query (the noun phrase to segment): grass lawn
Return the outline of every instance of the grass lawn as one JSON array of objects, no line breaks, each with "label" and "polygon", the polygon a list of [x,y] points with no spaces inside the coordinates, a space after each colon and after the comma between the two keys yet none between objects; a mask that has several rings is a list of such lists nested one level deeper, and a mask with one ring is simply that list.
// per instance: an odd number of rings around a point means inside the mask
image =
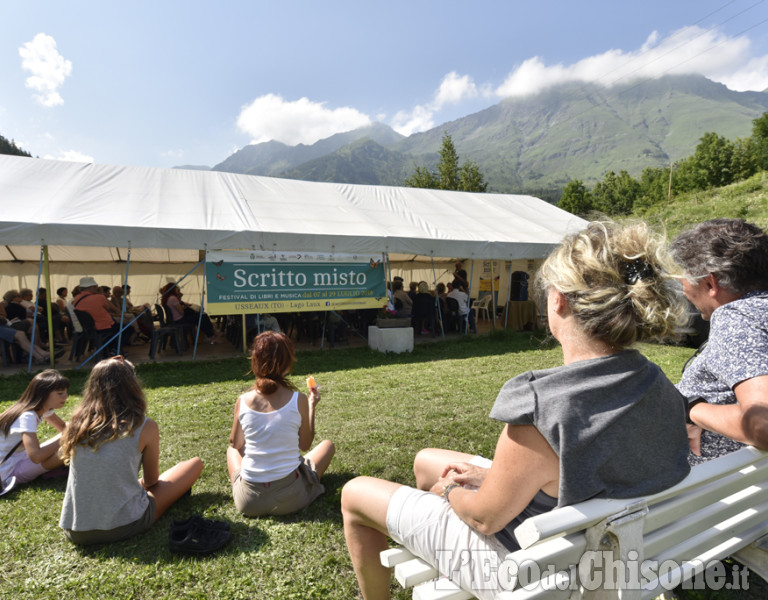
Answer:
[{"label": "grass lawn", "polygon": [[[412,460],[416,452],[426,446],[445,447],[491,456],[502,425],[487,418],[499,387],[512,376],[526,370],[560,365],[560,348],[544,342],[544,334],[503,333],[417,345],[412,354],[386,355],[359,348],[299,353],[292,380],[302,389],[305,377],[313,373],[324,394],[318,409],[316,442],[327,437],[335,442],[338,452],[324,478],[326,494],[300,514],[288,517],[248,519],[234,510],[225,459],[235,397],[253,384],[244,358],[213,362],[170,363],[139,366],[138,371],[145,385],[150,415],[159,422],[161,434],[161,469],[198,454],[206,467],[191,496],[180,500],[149,532],[122,543],[81,549],[67,542],[57,526],[66,483],[63,479],[33,482],[0,498],[0,598],[71,599],[105,598],[344,599],[359,597],[345,546],[339,505],[342,484],[361,473],[413,485]],[[231,522],[233,538],[219,554],[201,558],[182,558],[168,551],[168,533],[171,521],[196,513]],[[662,366],[672,380],[678,381],[681,367],[692,351],[684,347],[642,345],[639,349]],[[22,374],[3,379],[0,384],[0,411],[20,396],[30,377]],[[69,404],[59,413],[66,420],[80,397],[86,374],[72,371]],[[39,436],[44,440],[54,431],[44,423]],[[410,592],[393,588],[395,598],[410,598]]]}]

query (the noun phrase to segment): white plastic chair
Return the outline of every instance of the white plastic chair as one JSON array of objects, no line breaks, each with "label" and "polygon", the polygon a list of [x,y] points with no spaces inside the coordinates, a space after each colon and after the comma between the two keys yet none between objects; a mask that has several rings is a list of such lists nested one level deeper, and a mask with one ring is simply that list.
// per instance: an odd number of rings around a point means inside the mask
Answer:
[{"label": "white plastic chair", "polygon": [[490,320],[490,314],[489,307],[492,300],[492,295],[488,294],[480,298],[475,301],[472,306],[475,308],[478,319],[484,311],[485,317],[484,315],[485,320]]}]

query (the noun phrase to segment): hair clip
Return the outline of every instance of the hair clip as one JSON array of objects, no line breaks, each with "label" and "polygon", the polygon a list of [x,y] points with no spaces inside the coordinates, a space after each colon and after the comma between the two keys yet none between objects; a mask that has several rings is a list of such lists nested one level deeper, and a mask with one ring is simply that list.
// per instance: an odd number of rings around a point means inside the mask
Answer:
[{"label": "hair clip", "polygon": [[651,277],[655,274],[652,266],[648,262],[640,258],[630,262],[624,263],[625,267],[624,282],[628,285],[632,285],[636,284],[638,280],[646,279]]}]

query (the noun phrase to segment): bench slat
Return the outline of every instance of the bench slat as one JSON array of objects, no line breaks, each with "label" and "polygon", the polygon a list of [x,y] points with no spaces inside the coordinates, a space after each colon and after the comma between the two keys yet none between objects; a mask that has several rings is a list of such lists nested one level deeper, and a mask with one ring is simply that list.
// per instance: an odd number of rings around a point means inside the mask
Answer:
[{"label": "bench slat", "polygon": [[[678,519],[670,524],[644,535],[645,557],[653,556],[662,550],[690,538],[703,533],[708,536],[710,528],[715,527],[744,512],[754,510],[755,506],[765,504],[768,499],[768,484],[764,482],[759,485],[750,487],[751,493],[729,502],[724,499],[704,507]],[[765,512],[761,518],[765,520]]]},{"label": "bench slat", "polygon": [[721,480],[706,484],[699,489],[689,490],[676,497],[665,500],[652,506],[649,514],[646,518],[645,531],[652,531],[676,522],[693,512],[709,507],[752,485],[763,486],[768,479],[768,461],[753,469],[743,469],[725,477]]},{"label": "bench slat", "polygon": [[[701,561],[706,564],[711,561],[725,558],[737,550],[754,542],[768,531],[768,523],[764,520],[768,506],[768,502],[755,507],[754,511],[737,523],[733,523],[714,534],[709,531],[704,532],[685,540],[680,543],[646,559],[654,560],[661,564],[666,560],[683,561]],[[658,590],[658,584],[650,583],[648,589],[652,591]]]},{"label": "bench slat", "polygon": [[468,600],[475,597],[471,594],[463,590],[446,578],[439,579],[425,582],[415,587],[412,594],[413,600]]},{"label": "bench slat", "polygon": [[496,595],[495,600],[549,600],[568,599],[573,591],[569,589],[570,581],[570,577],[566,574],[562,574],[556,579],[548,579],[546,585],[537,585],[531,589],[518,588],[513,591],[503,591]]},{"label": "bench slat", "polygon": [[418,557],[413,559],[400,563],[395,566],[395,577],[402,587],[407,588],[411,587],[429,580],[438,577],[438,571]]},{"label": "bench slat", "polygon": [[[727,540],[718,546],[716,552],[711,551],[703,553],[697,558],[705,563],[718,557],[722,558],[736,554],[738,549],[742,548],[746,540],[754,540],[758,538],[766,532],[765,523],[761,523],[756,526],[746,531],[739,537],[734,537]],[[654,580],[643,588],[642,598],[646,600],[655,598],[664,591],[659,580]],[[692,570],[690,562],[683,566],[683,567],[689,574]]]},{"label": "bench slat", "polygon": [[398,564],[406,561],[415,558],[413,554],[405,548],[397,547],[380,552],[380,560],[383,566],[390,568]]}]

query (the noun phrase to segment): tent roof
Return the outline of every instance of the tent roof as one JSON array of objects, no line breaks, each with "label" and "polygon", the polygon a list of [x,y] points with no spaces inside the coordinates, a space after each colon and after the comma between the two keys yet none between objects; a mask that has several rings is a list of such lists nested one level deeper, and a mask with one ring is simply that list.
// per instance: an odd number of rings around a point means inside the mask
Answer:
[{"label": "tent roof", "polygon": [[[583,228],[585,221],[539,199],[522,195],[468,193],[398,187],[309,182],[218,172],[88,164],[0,155],[0,239],[4,246],[0,260],[10,260],[26,246],[39,249],[39,244],[70,247],[70,256],[77,256],[77,247],[110,248],[107,260],[120,260],[120,249],[163,249],[165,261],[173,260],[175,250],[230,249],[354,253],[388,252],[427,256],[502,259],[543,257],[565,234]],[[93,257],[93,252],[79,250],[81,255]]]}]

